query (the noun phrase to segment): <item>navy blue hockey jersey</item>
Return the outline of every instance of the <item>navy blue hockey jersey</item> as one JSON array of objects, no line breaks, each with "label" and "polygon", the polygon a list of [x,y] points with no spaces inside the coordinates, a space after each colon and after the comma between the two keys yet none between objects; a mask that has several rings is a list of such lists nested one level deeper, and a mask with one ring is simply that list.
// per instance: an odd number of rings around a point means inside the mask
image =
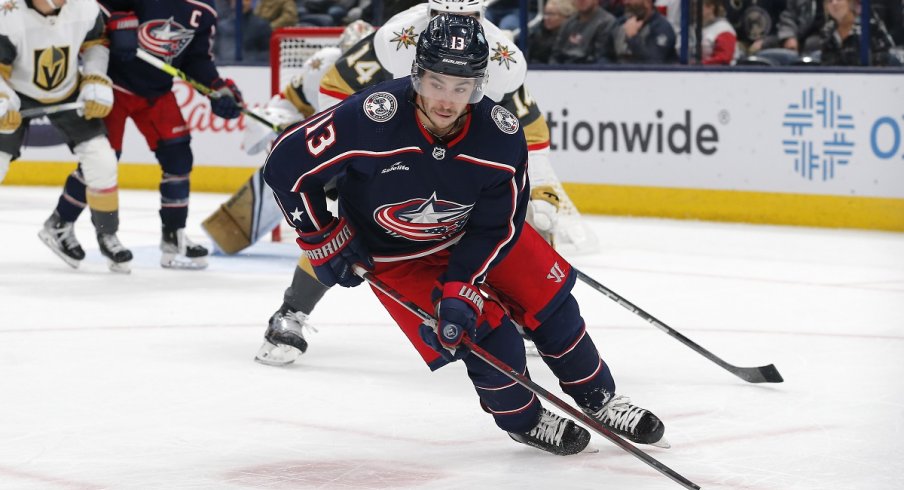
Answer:
[{"label": "navy blue hockey jersey", "polygon": [[339,212],[351,222],[377,262],[413,259],[452,247],[446,281],[482,282],[492,265],[502,259],[521,232],[529,198],[527,175],[527,145],[517,117],[487,98],[472,106],[461,133],[446,144],[438,143],[417,120],[411,79],[407,77],[381,83],[354,95],[334,107],[293,126],[280,136],[266,162],[264,177],[273,190],[289,224],[307,233],[325,227],[334,217],[327,211],[324,187],[336,186],[339,194]]},{"label": "navy blue hockey jersey", "polygon": [[[125,11],[134,12],[139,20],[138,34],[139,46],[155,56],[183,71],[192,78],[207,86],[219,76],[212,58],[212,38],[215,30],[217,14],[211,0],[100,0],[101,9],[107,17],[110,12]],[[171,76],[139,59],[123,62],[111,56],[108,73],[114,84],[140,96],[148,98],[156,98],[170,91],[173,83]]]}]

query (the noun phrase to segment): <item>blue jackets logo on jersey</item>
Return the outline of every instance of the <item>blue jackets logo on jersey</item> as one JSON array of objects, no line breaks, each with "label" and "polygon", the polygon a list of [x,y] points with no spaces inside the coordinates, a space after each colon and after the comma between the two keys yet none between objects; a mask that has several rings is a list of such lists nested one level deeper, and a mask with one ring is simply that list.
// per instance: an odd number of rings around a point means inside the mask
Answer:
[{"label": "blue jackets logo on jersey", "polygon": [[398,104],[395,96],[387,92],[376,92],[367,97],[363,104],[363,108],[366,116],[375,122],[384,122],[392,118],[398,108]]},{"label": "blue jackets logo on jersey", "polygon": [[513,114],[503,107],[497,105],[492,109],[491,114],[493,120],[499,128],[502,131],[507,134],[514,134],[519,129],[519,121]]},{"label": "blue jackets logo on jersey", "polygon": [[142,48],[157,56],[162,58],[169,63],[181,53],[193,39],[195,30],[185,28],[171,17],[166,20],[157,19],[146,22],[139,26],[138,33],[139,43]]},{"label": "blue jackets logo on jersey", "polygon": [[464,228],[473,206],[438,199],[435,193],[426,199],[419,198],[397,203],[381,206],[374,211],[374,218],[377,223],[393,235],[405,238],[414,241],[437,241],[446,239],[460,233]]}]

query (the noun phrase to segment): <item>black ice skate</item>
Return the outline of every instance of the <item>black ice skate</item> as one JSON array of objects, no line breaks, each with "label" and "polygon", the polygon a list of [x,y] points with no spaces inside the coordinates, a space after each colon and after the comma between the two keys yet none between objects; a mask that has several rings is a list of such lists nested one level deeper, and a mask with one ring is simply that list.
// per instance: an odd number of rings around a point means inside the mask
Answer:
[{"label": "black ice skate", "polygon": [[308,343],[304,337],[303,328],[314,329],[306,323],[308,315],[300,311],[295,311],[287,307],[283,307],[271,316],[265,335],[265,340],[255,357],[255,361],[264,364],[274,366],[284,366],[292,363],[307,350]]},{"label": "black ice skate", "polygon": [[664,437],[664,425],[659,418],[647,410],[636,406],[630,403],[630,397],[619,395],[615,395],[598,411],[594,412],[584,409],[585,413],[598,420],[609,429],[635,443],[648,444],[658,447],[667,448],[671,446]]},{"label": "black ice skate", "polygon": [[100,251],[108,260],[108,267],[112,272],[125,273],[130,273],[130,262],[133,257],[132,252],[123,246],[115,234],[109,233],[102,233],[97,235]]},{"label": "black ice skate", "polygon": [[583,451],[588,448],[591,433],[577,425],[571,420],[557,415],[541,407],[541,413],[536,425],[529,431],[525,433],[515,433],[509,432],[510,437],[516,441],[558,455],[572,455]]},{"label": "black ice skate", "polygon": [[161,243],[160,247],[162,252],[161,262],[161,266],[165,268],[170,268],[196,270],[207,268],[207,257],[209,253],[206,248],[191,241],[185,234],[183,229],[169,229],[163,228]]},{"label": "black ice skate", "polygon": [[45,222],[43,228],[38,234],[43,243],[62,259],[65,263],[73,268],[78,268],[81,260],[85,259],[85,253],[74,234],[74,222],[63,222],[58,213],[54,212]]}]

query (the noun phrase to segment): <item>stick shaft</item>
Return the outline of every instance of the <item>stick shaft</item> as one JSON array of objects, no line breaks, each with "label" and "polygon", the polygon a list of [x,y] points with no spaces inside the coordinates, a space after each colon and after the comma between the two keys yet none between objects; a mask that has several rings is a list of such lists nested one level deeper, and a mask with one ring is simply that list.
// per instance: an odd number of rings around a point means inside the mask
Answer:
[{"label": "stick shaft", "polygon": [[[215,91],[190,77],[181,70],[157,58],[143,50],[139,49],[137,52],[137,57],[173,77],[184,81],[204,95],[210,97],[215,93]],[[242,105],[241,110],[243,114],[267,126],[276,133],[282,133],[282,127],[268,120],[243,106]]]},{"label": "stick shaft", "polygon": [[60,112],[80,109],[84,107],[83,102],[70,102],[56,105],[37,107],[20,111],[21,118],[31,118],[40,117]]},{"label": "stick shaft", "polygon": [[776,383],[784,381],[773,364],[757,367],[740,367],[730,364],[648,313],[594,279],[575,268],[578,278],[596,290],[662,331],[721,367],[742,379],[751,383],[768,382]]}]

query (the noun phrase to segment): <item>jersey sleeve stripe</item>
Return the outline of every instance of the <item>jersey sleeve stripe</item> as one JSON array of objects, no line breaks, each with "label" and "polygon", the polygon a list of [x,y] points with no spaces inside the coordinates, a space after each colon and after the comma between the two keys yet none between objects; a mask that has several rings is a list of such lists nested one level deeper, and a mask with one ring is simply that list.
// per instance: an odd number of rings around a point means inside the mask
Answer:
[{"label": "jersey sleeve stripe", "polygon": [[300,189],[303,181],[307,177],[316,174],[344,160],[360,156],[371,157],[388,157],[400,154],[409,153],[422,153],[422,150],[416,146],[412,146],[386,151],[374,151],[354,150],[342,153],[322,163],[308,172],[299,177],[293,186],[292,190],[296,192]]},{"label": "jersey sleeve stripe", "polygon": [[324,94],[337,99],[341,100],[345,100],[349,95],[349,94],[323,88],[321,88],[320,93]]},{"label": "jersey sleeve stripe", "polygon": [[504,246],[510,242],[514,238],[515,232],[514,218],[517,208],[517,184],[513,176],[509,183],[511,191],[511,211],[508,222],[508,232],[505,238],[499,242],[487,259],[480,267],[477,272],[471,276],[470,281],[473,284],[477,284],[479,279],[485,276],[489,268]]},{"label": "jersey sleeve stripe", "polygon": [[455,159],[482,166],[493,168],[504,171],[510,174],[515,174],[516,172],[515,168],[506,164],[485,160],[464,154],[460,154],[455,157]]},{"label": "jersey sleeve stripe", "polygon": [[307,194],[301,193],[301,197],[305,211],[310,218],[311,222],[317,230],[321,230],[324,226],[317,218],[316,214],[313,209],[311,202]]},{"label": "jersey sleeve stripe", "polygon": [[547,140],[546,141],[539,143],[528,145],[528,151],[535,151],[545,149],[550,147],[550,142],[551,141]]}]

